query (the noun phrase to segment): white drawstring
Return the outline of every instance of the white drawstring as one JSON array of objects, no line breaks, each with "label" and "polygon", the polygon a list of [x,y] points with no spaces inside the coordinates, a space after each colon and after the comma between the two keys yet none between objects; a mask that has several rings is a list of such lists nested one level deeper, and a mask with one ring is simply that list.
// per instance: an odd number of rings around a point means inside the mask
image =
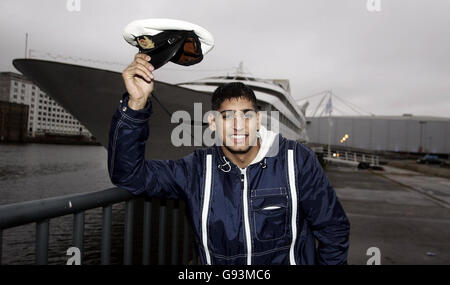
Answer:
[{"label": "white drawstring", "polygon": [[[230,171],[231,169],[231,165],[229,161],[227,161],[225,156],[223,156],[223,161],[224,159],[225,163],[221,165],[219,163],[218,168],[224,172],[226,172],[226,173]],[[224,166],[225,168],[225,166],[229,167],[227,169],[223,169]]]}]

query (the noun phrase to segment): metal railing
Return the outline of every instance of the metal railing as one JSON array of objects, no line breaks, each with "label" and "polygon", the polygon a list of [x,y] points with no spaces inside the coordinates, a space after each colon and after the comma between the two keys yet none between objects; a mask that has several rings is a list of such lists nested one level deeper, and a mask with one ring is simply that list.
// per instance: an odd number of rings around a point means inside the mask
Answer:
[{"label": "metal railing", "polygon": [[[81,263],[83,263],[84,243],[85,211],[102,207],[101,244],[101,251],[100,264],[105,265],[111,264],[112,205],[125,202],[123,264],[128,265],[133,263],[133,249],[135,206],[136,201],[142,201],[141,197],[134,196],[125,190],[116,187],[96,192],[79,194],[5,205],[0,205],[0,264],[2,264],[3,240],[3,233],[7,229],[32,223],[36,223],[36,264],[43,265],[48,263],[50,219],[73,214],[73,222],[72,245],[80,250]],[[179,235],[180,217],[184,219],[182,250],[182,264],[188,264],[190,255],[192,256],[193,264],[197,263],[197,253],[190,241],[191,229],[184,214],[180,209],[178,201],[174,201],[174,206],[171,210],[172,222],[172,239],[170,244],[166,244],[167,236],[167,225],[168,209],[166,200],[161,199],[159,210],[158,255],[158,264],[166,264],[166,247],[171,246],[171,264],[175,265],[178,263],[179,251],[178,245],[180,244]],[[152,234],[152,199],[145,199],[143,203],[142,256],[142,265],[150,265],[150,254]]]},{"label": "metal railing", "polygon": [[324,155],[324,157],[328,158],[332,158],[347,161],[351,161],[357,163],[362,162],[366,162],[372,164],[370,165],[378,166],[379,164],[379,156],[377,155],[373,155],[360,152],[339,151],[339,150],[332,151],[329,154],[327,150],[325,150]]}]

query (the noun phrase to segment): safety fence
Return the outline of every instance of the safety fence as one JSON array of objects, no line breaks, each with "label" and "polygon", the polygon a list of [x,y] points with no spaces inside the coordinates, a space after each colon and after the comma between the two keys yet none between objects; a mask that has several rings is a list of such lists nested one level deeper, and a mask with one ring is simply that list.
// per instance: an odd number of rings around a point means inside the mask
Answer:
[{"label": "safety fence", "polygon": [[[8,229],[34,223],[36,227],[35,243],[36,265],[48,265],[49,238],[51,219],[73,214],[72,237],[72,246],[79,249],[81,259],[79,263],[83,264],[85,220],[85,211],[102,207],[101,240],[100,264],[107,265],[111,263],[111,240],[112,218],[112,206],[119,203],[125,203],[123,257],[123,265],[137,264],[149,265],[151,260],[160,265],[171,264],[198,264],[198,255],[193,242],[191,227],[185,214],[183,202],[175,200],[153,199],[133,196],[128,191],[115,187],[106,190],[11,204],[0,206],[0,264],[2,264],[3,240],[3,234]],[[135,243],[138,234],[142,233],[142,247],[136,250],[141,250],[142,259],[138,262],[134,256],[136,249]],[[152,230],[157,233],[157,257],[151,256]],[[158,229],[152,228],[157,224],[152,219],[152,213],[158,213]],[[136,219],[142,219],[142,229],[136,229]],[[154,204],[158,207],[158,211],[151,211]],[[167,256],[170,251],[170,262]],[[167,221],[170,216],[172,221]],[[170,236],[167,234],[170,229]]]}]

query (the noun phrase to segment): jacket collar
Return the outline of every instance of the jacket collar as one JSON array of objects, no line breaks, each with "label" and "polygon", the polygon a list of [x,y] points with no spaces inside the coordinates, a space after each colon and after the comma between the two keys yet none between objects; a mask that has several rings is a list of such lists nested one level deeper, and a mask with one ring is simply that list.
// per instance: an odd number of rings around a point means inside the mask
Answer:
[{"label": "jacket collar", "polygon": [[279,134],[272,131],[268,130],[263,126],[261,124],[258,134],[261,145],[256,157],[254,159],[249,165],[255,164],[260,162],[261,161],[266,157],[272,157],[278,155],[279,143],[280,138]]},{"label": "jacket collar", "polygon": [[[280,141],[283,137],[278,133],[268,130],[262,125],[259,130],[257,135],[261,145],[259,150],[256,156],[253,160],[249,165],[260,163],[263,168],[267,166],[265,158],[268,157],[272,157],[277,156],[280,145]],[[224,172],[228,172],[232,170],[232,165],[239,169],[232,162],[227,159],[220,146],[215,146],[219,154],[219,159],[221,162],[217,167]]]}]

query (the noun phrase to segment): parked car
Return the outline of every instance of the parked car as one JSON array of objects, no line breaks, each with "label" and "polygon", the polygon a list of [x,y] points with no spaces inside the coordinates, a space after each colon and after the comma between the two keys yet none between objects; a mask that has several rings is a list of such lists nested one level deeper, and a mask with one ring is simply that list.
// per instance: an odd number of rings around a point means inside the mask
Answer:
[{"label": "parked car", "polygon": [[437,155],[426,154],[423,158],[416,159],[418,160],[415,162],[422,164],[444,164],[444,160],[440,159]]}]

